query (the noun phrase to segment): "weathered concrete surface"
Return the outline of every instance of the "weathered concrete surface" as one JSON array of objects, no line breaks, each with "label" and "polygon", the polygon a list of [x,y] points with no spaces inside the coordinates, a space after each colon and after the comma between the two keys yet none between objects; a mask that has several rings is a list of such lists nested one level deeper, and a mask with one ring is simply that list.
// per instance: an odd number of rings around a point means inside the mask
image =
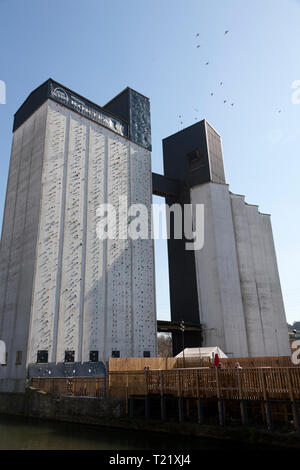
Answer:
[{"label": "weathered concrete surface", "polygon": [[206,183],[191,188],[191,199],[193,203],[204,204],[205,221],[204,225],[205,237],[203,249],[195,252],[200,319],[204,332],[204,346],[218,346],[230,357],[281,356],[290,355],[287,328],[271,224],[269,215],[259,213],[258,206],[245,203],[244,196],[236,195],[230,192],[227,184]]},{"label": "weathered concrete surface", "polygon": [[222,184],[208,183],[196,186],[191,191],[191,197],[192,203],[204,204],[204,224],[205,236],[203,249],[195,252],[198,291],[200,310],[200,321],[204,329],[204,346],[219,346],[229,357],[248,357],[248,348],[240,281],[230,197],[228,185]]},{"label": "weathered concrete surface", "polygon": [[248,347],[250,356],[262,357],[266,355],[261,315],[257,289],[254,266],[253,255],[250,237],[249,225],[247,215],[247,207],[244,196],[230,193],[235,235],[236,245],[238,257],[239,271],[245,319],[247,334]]},{"label": "weathered concrete surface", "polygon": [[125,400],[108,398],[67,397],[59,398],[33,390],[27,389],[25,393],[0,393],[0,413],[5,414],[46,419],[52,420],[76,422],[86,424],[101,424],[103,419],[109,420],[119,418],[125,415]]},{"label": "weathered concrete surface", "polygon": [[290,348],[287,324],[283,299],[277,261],[270,215],[266,214],[260,214],[261,223],[264,240],[264,245],[266,264],[266,268],[268,272],[268,280],[272,303],[273,309],[273,326],[275,330],[275,336],[277,352],[277,355],[290,355]]},{"label": "weathered concrete surface", "polygon": [[25,393],[14,393],[6,392],[4,393],[0,393],[0,414],[5,414],[19,416],[24,416],[25,414]]},{"label": "weathered concrete surface", "polygon": [[[6,367],[0,367],[0,378],[7,379],[5,391],[24,391],[24,379],[26,375],[26,362],[31,303],[40,208],[44,146],[46,126],[47,108],[45,104],[14,133],[7,190],[0,249],[0,339],[5,341],[8,358]],[[22,357],[21,364],[16,364],[17,351],[22,351]]]}]

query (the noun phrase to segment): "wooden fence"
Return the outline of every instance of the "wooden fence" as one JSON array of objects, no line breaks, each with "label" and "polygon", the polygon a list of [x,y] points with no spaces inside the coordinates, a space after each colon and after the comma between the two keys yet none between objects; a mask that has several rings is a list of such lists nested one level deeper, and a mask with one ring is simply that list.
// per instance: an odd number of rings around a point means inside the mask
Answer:
[{"label": "wooden fence", "polygon": [[294,427],[300,432],[300,416],[299,412],[300,392],[300,367],[276,367],[233,369],[217,369],[204,367],[200,368],[160,370],[114,371],[109,372],[108,381],[104,378],[32,378],[30,387],[40,391],[58,396],[106,397],[126,399],[126,413],[134,417],[134,400],[143,399],[145,403],[145,417],[150,418],[150,397],[160,397],[161,420],[166,420],[166,399],[175,398],[178,402],[179,422],[184,420],[183,402],[189,407],[191,402],[196,402],[198,422],[203,424],[202,402],[215,401],[218,405],[218,413],[220,424],[225,425],[225,403],[230,404],[239,403],[241,414],[242,423],[247,425],[247,406],[258,405],[262,407],[264,419],[269,429],[272,429],[274,406],[278,407],[276,414],[284,415],[287,422],[288,408],[292,410]]},{"label": "wooden fence", "polygon": [[105,377],[91,378],[32,378],[29,386],[57,396],[77,396],[100,397],[108,396],[116,398],[127,398],[133,395],[163,395],[193,398],[216,398],[246,400],[300,400],[300,368],[296,367],[290,368],[278,368],[236,369],[212,369],[208,368],[137,371],[110,372],[107,385]]},{"label": "wooden fence", "polygon": [[167,370],[172,369],[176,366],[177,362],[177,358],[158,357],[146,358],[134,358],[130,357],[128,358],[109,358],[109,371],[113,372],[116,371],[129,371],[144,370],[145,367],[150,367],[150,369],[162,369]]},{"label": "wooden fence", "polygon": [[[198,424],[204,423],[203,403],[217,403],[218,414],[220,424],[224,426],[226,419],[226,409],[238,405],[240,409],[242,424],[248,424],[248,407],[261,407],[264,422],[272,430],[274,413],[283,416],[286,423],[288,423],[288,414],[292,412],[292,422],[295,428],[300,432],[300,415],[299,411],[300,395],[300,367],[265,367],[234,369],[233,368],[219,369],[205,367],[201,368],[159,370],[109,371],[108,380],[104,377],[98,378],[93,377],[81,378],[31,378],[30,388],[57,396],[106,397],[125,399],[126,407],[126,413],[134,418],[134,403],[136,399],[142,399],[145,404],[145,417],[150,418],[150,396],[154,401],[160,399],[161,420],[166,420],[166,400],[175,399],[178,403],[178,411],[179,423],[184,421],[184,401],[189,410],[190,404],[196,404]],[[152,411],[157,412],[157,404]]]},{"label": "wooden fence", "polygon": [[[173,358],[160,357],[152,358],[128,358],[109,358],[109,371],[113,372],[118,371],[131,371],[144,370],[145,366],[155,370],[159,369],[166,370],[177,368],[190,368],[209,367],[213,364],[213,360],[208,357],[199,357]],[[237,362],[244,368],[271,367],[296,367],[291,361],[291,356],[280,356],[282,357],[277,357],[229,358],[220,359],[224,368],[234,369]]]},{"label": "wooden fence", "polygon": [[[272,367],[297,367],[291,361],[291,356],[280,356],[278,357],[259,357],[225,358],[220,360],[224,368],[234,368],[237,362],[244,368]],[[202,358],[198,357],[188,357],[183,360],[183,358],[177,358],[175,366],[177,368],[183,368],[208,367],[213,364],[213,360],[206,357]]]},{"label": "wooden fence", "polygon": [[214,398],[246,400],[287,400],[300,399],[300,368],[296,367],[290,368],[278,368],[240,369],[212,369],[208,368],[198,369],[182,369],[146,371],[109,372],[109,395],[113,397],[122,397],[126,398],[132,395],[144,395],[153,394],[193,398]]},{"label": "wooden fence", "polygon": [[[107,396],[125,398],[131,395],[143,395],[154,394],[201,398],[213,398],[259,400],[268,398],[273,399],[300,399],[300,367],[290,367],[290,357],[285,358],[246,358],[221,360],[225,368],[219,369],[208,367],[210,363],[206,361],[206,366],[197,368],[196,363],[190,364],[196,367],[182,369],[176,368],[178,359],[172,358],[125,358],[111,359],[107,384],[105,377],[97,377],[35,378],[31,379],[31,386],[57,396],[79,396],[100,397]],[[234,369],[237,361],[242,365],[242,369]],[[288,364],[288,367],[279,366],[280,363]],[[249,362],[250,367],[243,367]],[[267,364],[273,364],[277,363],[275,367]],[[151,369],[143,370],[147,366]],[[169,368],[163,369],[164,365]],[[154,369],[155,365],[160,367]],[[128,370],[124,369],[128,365]]]},{"label": "wooden fence", "polygon": [[68,378],[70,377],[62,378],[50,378],[35,378],[31,379],[30,386],[35,389],[41,390],[47,393],[58,396],[70,396],[93,397],[102,397],[106,396],[107,387],[106,385],[106,377],[96,377],[98,378],[88,377],[84,378],[80,377]]}]

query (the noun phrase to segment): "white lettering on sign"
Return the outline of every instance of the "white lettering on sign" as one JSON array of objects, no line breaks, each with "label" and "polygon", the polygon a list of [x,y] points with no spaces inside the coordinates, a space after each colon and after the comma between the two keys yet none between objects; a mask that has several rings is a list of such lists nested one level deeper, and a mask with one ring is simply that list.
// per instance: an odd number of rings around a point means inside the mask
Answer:
[{"label": "white lettering on sign", "polygon": [[111,118],[103,113],[99,110],[99,112],[97,109],[64,90],[63,88],[59,87],[51,87],[50,96],[56,100],[67,106],[77,112],[91,119],[116,132],[121,135],[125,135],[125,126],[121,122],[116,119]]}]

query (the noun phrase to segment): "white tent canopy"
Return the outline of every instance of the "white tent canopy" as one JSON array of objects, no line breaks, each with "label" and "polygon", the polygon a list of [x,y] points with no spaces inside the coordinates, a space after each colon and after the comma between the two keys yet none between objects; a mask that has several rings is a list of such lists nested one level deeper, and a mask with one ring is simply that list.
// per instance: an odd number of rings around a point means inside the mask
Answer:
[{"label": "white tent canopy", "polygon": [[[229,357],[218,347],[217,346],[213,347],[207,347],[189,348],[185,348],[184,351],[184,355],[186,358],[191,357],[207,357],[214,358],[215,354],[218,354],[219,358],[225,358]],[[178,358],[183,357],[183,352],[181,351],[176,357]]]}]

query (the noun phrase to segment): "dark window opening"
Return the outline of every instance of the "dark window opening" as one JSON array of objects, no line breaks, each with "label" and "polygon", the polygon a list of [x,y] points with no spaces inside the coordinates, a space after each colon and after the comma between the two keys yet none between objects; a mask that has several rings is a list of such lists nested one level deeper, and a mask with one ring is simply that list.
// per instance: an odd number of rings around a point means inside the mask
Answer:
[{"label": "dark window opening", "polygon": [[112,351],[112,357],[115,358],[119,358],[120,356],[120,351]]},{"label": "dark window opening", "polygon": [[205,155],[202,149],[196,149],[191,152],[187,154],[189,166],[190,170],[193,170],[198,169],[205,166],[206,162],[205,159]]},{"label": "dark window opening", "polygon": [[17,351],[16,356],[16,365],[21,365],[22,363],[22,351]]},{"label": "dark window opening", "polygon": [[97,351],[90,351],[90,362],[99,362],[99,352]]},{"label": "dark window opening", "polygon": [[65,363],[70,363],[75,362],[75,351],[73,350],[68,350],[66,351],[65,352]]},{"label": "dark window opening", "polygon": [[143,356],[146,357],[151,357],[150,351],[144,351]]},{"label": "dark window opening", "polygon": [[46,350],[38,350],[37,355],[37,363],[48,363],[48,351]]}]

